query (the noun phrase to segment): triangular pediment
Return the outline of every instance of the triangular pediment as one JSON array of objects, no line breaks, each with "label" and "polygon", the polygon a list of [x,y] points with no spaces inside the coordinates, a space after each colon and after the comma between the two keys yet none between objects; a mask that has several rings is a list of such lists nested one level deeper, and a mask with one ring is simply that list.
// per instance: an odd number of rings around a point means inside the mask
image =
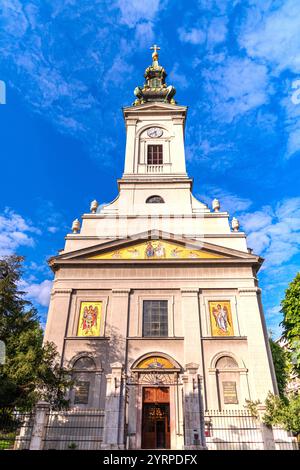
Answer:
[{"label": "triangular pediment", "polygon": [[147,263],[156,262],[218,262],[245,261],[259,264],[262,260],[258,257],[252,254],[219,246],[202,241],[190,239],[169,233],[156,230],[151,230],[127,238],[121,239],[113,240],[94,246],[62,254],[56,257],[50,258],[50,265],[60,264],[65,262],[70,263],[95,263],[108,262],[112,263],[125,262]]},{"label": "triangular pediment", "polygon": [[172,240],[168,240],[151,238],[144,241],[136,242],[123,247],[121,246],[116,249],[104,251],[92,256],[88,257],[88,259],[115,259],[138,260],[153,260],[176,259],[217,259],[224,258],[224,255],[219,254],[207,251],[204,249],[193,246],[188,243],[183,244]]}]

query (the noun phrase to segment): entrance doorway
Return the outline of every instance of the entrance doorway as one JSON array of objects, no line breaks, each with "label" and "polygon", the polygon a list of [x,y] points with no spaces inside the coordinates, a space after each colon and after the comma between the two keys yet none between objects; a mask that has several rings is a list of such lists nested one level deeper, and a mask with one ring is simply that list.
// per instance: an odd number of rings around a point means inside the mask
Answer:
[{"label": "entrance doorway", "polygon": [[143,390],[142,424],[142,448],[147,449],[170,449],[170,406],[169,387],[144,387]]}]

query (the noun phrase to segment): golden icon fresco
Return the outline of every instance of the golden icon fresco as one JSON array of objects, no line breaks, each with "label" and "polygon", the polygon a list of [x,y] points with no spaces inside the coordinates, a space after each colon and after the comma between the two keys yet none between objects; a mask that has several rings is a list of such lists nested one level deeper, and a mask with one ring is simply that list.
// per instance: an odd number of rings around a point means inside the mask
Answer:
[{"label": "golden icon fresco", "polygon": [[89,257],[89,259],[134,259],[138,260],[145,259],[151,260],[162,259],[196,259],[223,258],[223,256],[218,255],[199,249],[192,249],[186,246],[163,240],[151,240],[140,243],[126,247]]},{"label": "golden icon fresco", "polygon": [[100,336],[100,326],[102,310],[102,302],[95,302],[81,302],[79,320],[77,336],[83,337],[88,336]]},{"label": "golden icon fresco", "polygon": [[143,360],[139,363],[137,367],[140,369],[174,369],[174,365],[168,359],[161,357],[151,357]]},{"label": "golden icon fresco", "polygon": [[230,301],[209,301],[209,307],[211,324],[212,336],[233,336],[234,334],[232,318]]}]

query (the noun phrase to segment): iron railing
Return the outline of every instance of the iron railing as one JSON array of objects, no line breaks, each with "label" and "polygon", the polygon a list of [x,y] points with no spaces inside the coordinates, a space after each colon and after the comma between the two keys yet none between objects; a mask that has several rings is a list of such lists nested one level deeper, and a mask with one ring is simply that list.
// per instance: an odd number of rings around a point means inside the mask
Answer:
[{"label": "iron railing", "polygon": [[4,408],[0,408],[0,450],[18,450],[29,449],[31,438],[33,426],[33,414],[29,412],[22,412],[12,409]]},{"label": "iron railing", "polygon": [[104,411],[100,410],[87,410],[74,409],[66,411],[50,411],[47,415],[48,418],[43,441],[44,442],[43,449],[52,449],[63,450],[70,449],[99,450],[101,447],[104,425]]}]

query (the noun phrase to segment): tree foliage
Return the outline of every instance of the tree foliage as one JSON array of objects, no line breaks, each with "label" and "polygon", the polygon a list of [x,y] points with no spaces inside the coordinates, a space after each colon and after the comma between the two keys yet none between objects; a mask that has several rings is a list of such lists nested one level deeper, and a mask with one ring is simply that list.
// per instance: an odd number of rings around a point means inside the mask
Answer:
[{"label": "tree foliage", "polygon": [[266,409],[263,419],[264,423],[268,425],[277,425],[282,426],[285,430],[290,431],[295,435],[299,436],[300,432],[300,394],[293,394],[288,397],[282,398],[276,395],[269,393],[265,403]]},{"label": "tree foliage", "polygon": [[300,373],[300,274],[299,272],[291,283],[285,293],[285,297],[281,303],[283,316],[283,320],[281,324],[283,327],[283,336],[287,341],[289,349],[291,352],[291,358],[294,368],[297,373]]},{"label": "tree foliage", "polygon": [[285,394],[286,386],[288,381],[289,375],[289,353],[286,351],[277,343],[271,338],[269,338],[270,347],[272,355],[275,372],[276,377],[278,386],[279,394],[282,398]]},{"label": "tree foliage", "polygon": [[53,343],[47,343],[43,345],[43,332],[39,322],[37,311],[29,301],[25,299],[25,292],[19,289],[19,283],[21,278],[23,258],[15,255],[0,260],[0,340],[4,341],[6,348],[6,357],[4,365],[0,366],[0,407],[16,407],[22,409],[30,409],[39,399],[48,400],[53,407],[60,408],[68,406],[68,402],[65,398],[66,392],[71,383],[67,370],[60,367],[57,351]]}]

